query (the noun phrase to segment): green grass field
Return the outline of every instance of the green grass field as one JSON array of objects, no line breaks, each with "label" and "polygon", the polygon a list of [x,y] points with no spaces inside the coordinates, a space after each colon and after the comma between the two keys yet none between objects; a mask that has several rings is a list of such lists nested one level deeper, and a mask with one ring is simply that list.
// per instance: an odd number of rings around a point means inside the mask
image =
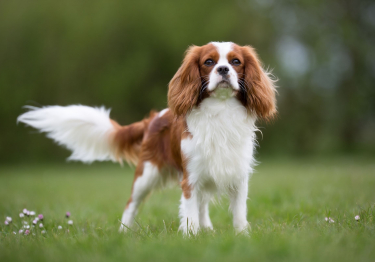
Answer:
[{"label": "green grass field", "polygon": [[[73,163],[62,164],[4,166],[0,168],[0,215],[2,220],[0,227],[0,261],[187,261],[375,261],[375,163],[372,157],[342,157],[331,159],[264,159],[250,181],[250,193],[248,203],[248,218],[252,226],[251,236],[235,236],[231,224],[231,216],[228,210],[228,200],[224,198],[210,207],[211,218],[215,228],[215,232],[201,232],[198,236],[184,238],[178,230],[178,210],[180,191],[178,187],[169,188],[152,194],[142,206],[134,228],[124,235],[117,232],[122,211],[129,196],[132,178],[132,169],[111,164],[94,164],[90,166]],[[32,227],[30,235],[19,234],[18,230],[22,227],[22,220],[18,215],[25,208],[44,214],[44,228],[47,234],[41,234],[41,229]],[[69,226],[65,217],[65,211],[70,211],[74,224]],[[4,222],[6,216],[11,216],[14,221],[7,227]],[[325,217],[331,217],[335,223],[326,222]],[[354,219],[355,215],[361,216],[359,222]]]}]

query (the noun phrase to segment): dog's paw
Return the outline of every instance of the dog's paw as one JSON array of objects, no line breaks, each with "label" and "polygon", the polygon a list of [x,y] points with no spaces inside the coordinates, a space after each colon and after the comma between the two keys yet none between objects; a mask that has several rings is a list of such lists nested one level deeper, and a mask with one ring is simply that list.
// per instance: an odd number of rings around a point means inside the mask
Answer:
[{"label": "dog's paw", "polygon": [[128,227],[127,227],[124,225],[122,223],[118,231],[120,233],[124,233],[128,231]]},{"label": "dog's paw", "polygon": [[250,236],[251,231],[251,227],[250,223],[247,222],[242,225],[238,226],[237,226],[234,228],[237,236],[238,235]]}]

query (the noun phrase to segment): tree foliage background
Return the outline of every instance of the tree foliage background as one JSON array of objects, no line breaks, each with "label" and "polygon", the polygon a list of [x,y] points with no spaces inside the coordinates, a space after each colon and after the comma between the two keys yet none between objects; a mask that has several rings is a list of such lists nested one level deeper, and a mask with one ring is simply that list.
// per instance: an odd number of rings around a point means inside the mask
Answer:
[{"label": "tree foliage background", "polygon": [[104,105],[112,109],[112,117],[122,124],[128,124],[144,117],[152,109],[162,110],[167,104],[166,96],[168,83],[180,65],[184,52],[190,44],[202,45],[212,41],[232,41],[242,45],[251,45],[256,48],[266,67],[272,68],[279,81],[278,117],[272,124],[260,123],[264,139],[259,135],[261,155],[288,155],[375,152],[375,2],[351,0],[312,0],[290,1],[286,0],[188,1],[161,0],[157,1],[133,1],[125,0],[91,1],[14,0],[0,2],[0,162],[7,162],[62,159],[68,155],[67,151],[56,146],[42,135],[31,135],[36,132],[16,123],[17,116],[23,112],[22,105],[58,105],[81,104],[96,106]]}]

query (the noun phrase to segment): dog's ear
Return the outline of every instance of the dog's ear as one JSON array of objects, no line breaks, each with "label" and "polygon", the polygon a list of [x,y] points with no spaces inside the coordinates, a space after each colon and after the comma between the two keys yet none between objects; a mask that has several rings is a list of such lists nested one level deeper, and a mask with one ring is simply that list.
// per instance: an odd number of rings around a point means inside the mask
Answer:
[{"label": "dog's ear", "polygon": [[276,100],[275,95],[276,91],[275,84],[275,80],[271,78],[271,74],[264,70],[255,50],[249,46],[242,46],[242,53],[245,61],[244,78],[244,82],[247,89],[243,95],[243,102],[245,106],[251,112],[255,112],[258,117],[267,120],[271,119],[275,116],[277,112],[276,107]]},{"label": "dog's ear", "polygon": [[176,116],[186,115],[197,103],[201,86],[201,80],[199,68],[199,62],[201,47],[195,46],[190,46],[186,52],[186,54],[182,64],[172,79],[169,84],[168,99],[168,105],[171,110],[174,114]]}]

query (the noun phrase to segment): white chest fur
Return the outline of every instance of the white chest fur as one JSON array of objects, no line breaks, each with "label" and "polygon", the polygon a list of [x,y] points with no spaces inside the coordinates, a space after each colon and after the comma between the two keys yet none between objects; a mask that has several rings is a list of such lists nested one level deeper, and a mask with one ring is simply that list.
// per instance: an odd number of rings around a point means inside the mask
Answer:
[{"label": "white chest fur", "polygon": [[187,169],[189,173],[189,182],[195,186],[203,186],[214,185],[216,189],[227,189],[231,187],[235,187],[245,179],[252,171],[252,166],[254,163],[253,154],[255,139],[255,122],[256,118],[247,114],[246,110],[236,98],[230,98],[223,100],[211,97],[203,100],[199,107],[193,109],[186,118],[189,131],[192,135],[192,138],[186,139],[181,142],[181,150],[188,159]]}]

